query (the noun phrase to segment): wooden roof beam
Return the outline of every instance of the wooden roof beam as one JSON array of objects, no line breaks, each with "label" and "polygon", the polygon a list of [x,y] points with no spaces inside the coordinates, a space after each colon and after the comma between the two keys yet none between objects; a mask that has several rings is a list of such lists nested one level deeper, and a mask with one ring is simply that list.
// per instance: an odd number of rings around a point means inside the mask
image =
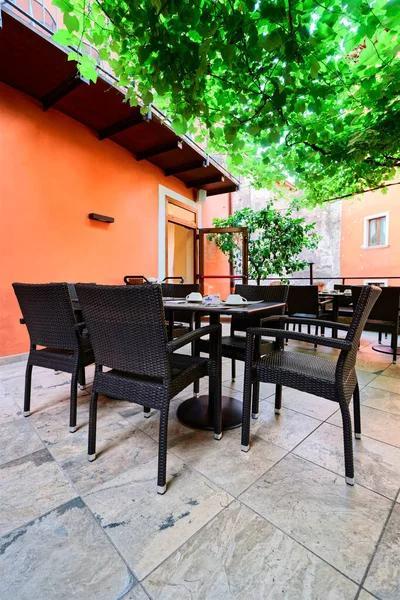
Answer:
[{"label": "wooden roof beam", "polygon": [[235,192],[239,190],[239,187],[235,185],[233,186],[231,186],[224,189],[220,189],[208,190],[207,193],[207,197],[217,195],[228,193]]},{"label": "wooden roof beam", "polygon": [[179,166],[165,170],[165,175],[168,176],[176,175],[184,173],[201,168],[206,167],[206,160],[200,160],[202,161],[198,161],[188,164]]},{"label": "wooden roof beam", "polygon": [[159,146],[154,147],[144,151],[136,153],[136,159],[139,161],[151,158],[155,156],[169,152],[178,149],[182,150],[183,144],[181,140],[176,140],[170,143]]},{"label": "wooden roof beam", "polygon": [[141,113],[136,113],[103,128],[98,131],[99,140],[106,139],[116,134],[126,130],[142,123],[146,120]]},{"label": "wooden roof beam", "polygon": [[195,181],[189,182],[186,185],[187,188],[202,188],[202,186],[216,183],[220,183],[225,181],[225,177],[221,175],[217,175],[219,176],[215,176],[206,178],[199,179]]},{"label": "wooden roof beam", "polygon": [[89,82],[80,76],[78,72],[74,72],[57,85],[57,86],[45,94],[40,100],[42,104],[43,110],[46,111],[53,106],[60,100],[70,93],[79,86],[83,83],[89,84]]}]

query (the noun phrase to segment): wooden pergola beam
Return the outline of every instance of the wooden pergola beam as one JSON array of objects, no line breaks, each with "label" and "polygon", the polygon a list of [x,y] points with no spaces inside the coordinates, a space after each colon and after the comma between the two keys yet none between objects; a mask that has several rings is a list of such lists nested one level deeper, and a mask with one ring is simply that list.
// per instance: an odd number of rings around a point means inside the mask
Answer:
[{"label": "wooden pergola beam", "polygon": [[190,163],[191,164],[182,165],[172,168],[165,170],[165,174],[166,176],[170,176],[188,172],[194,170],[201,168],[206,167],[206,162],[207,161],[203,160],[202,161],[198,161]]},{"label": "wooden pergola beam", "polygon": [[99,130],[98,133],[99,140],[107,139],[108,138],[127,129],[134,127],[142,123],[146,120],[140,113],[136,113],[105,127]]},{"label": "wooden pergola beam", "polygon": [[46,111],[53,106],[59,101],[83,83],[88,84],[88,81],[84,79],[80,76],[78,72],[74,72],[74,73],[67,77],[54,88],[48,92],[42,97],[40,101],[42,104],[43,110]]},{"label": "wooden pergola beam", "polygon": [[141,152],[136,153],[136,159],[139,161],[151,158],[155,156],[169,152],[177,149],[182,150],[183,144],[181,140],[176,140],[170,143],[158,146],[153,147]]},{"label": "wooden pergola beam", "polygon": [[187,188],[201,188],[202,186],[217,183],[224,182],[226,178],[222,175],[217,175],[219,176],[215,176],[206,178],[199,179],[195,181],[189,182],[186,185]]}]

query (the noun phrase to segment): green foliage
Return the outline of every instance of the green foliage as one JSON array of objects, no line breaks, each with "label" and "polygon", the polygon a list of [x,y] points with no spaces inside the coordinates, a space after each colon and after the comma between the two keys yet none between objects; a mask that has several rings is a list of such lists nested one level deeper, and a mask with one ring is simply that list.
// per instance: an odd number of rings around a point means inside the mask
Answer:
[{"label": "green foliage", "polygon": [[[139,95],[145,104],[153,102],[170,117],[177,134],[189,133],[209,139],[208,150],[229,154],[231,171],[249,177],[256,186],[269,188],[289,177],[303,194],[303,202],[312,205],[340,196],[379,186],[395,176],[400,163],[400,0],[251,0],[94,0],[90,5],[84,0],[52,0],[69,16],[65,21],[68,30],[63,42],[58,32],[56,40],[72,46],[70,35],[88,40],[98,48],[102,60],[108,60],[133,101]],[[88,71],[87,60],[82,57],[80,69]]]},{"label": "green foliage", "polygon": [[[269,275],[276,275],[284,279],[287,275],[304,269],[307,263],[298,257],[303,249],[316,249],[321,238],[315,232],[315,223],[305,224],[304,218],[293,217],[291,208],[285,212],[276,210],[271,203],[264,208],[258,211],[248,208],[238,210],[232,215],[224,219],[214,218],[213,223],[215,227],[248,227],[249,275],[250,280],[256,280],[258,284]],[[210,241],[214,240],[217,245],[228,258],[238,272],[241,272],[242,248],[242,234],[228,233],[208,235]]]}]

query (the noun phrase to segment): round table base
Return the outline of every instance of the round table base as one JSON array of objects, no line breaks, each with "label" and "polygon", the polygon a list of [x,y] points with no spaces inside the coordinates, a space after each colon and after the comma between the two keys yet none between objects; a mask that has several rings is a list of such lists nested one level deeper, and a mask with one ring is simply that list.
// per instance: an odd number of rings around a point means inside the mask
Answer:
[{"label": "round table base", "polygon": [[[372,347],[373,350],[382,353],[390,355],[393,355],[393,350],[390,345],[379,344]],[[400,347],[397,347],[397,351],[396,352],[397,356],[400,356]]]},{"label": "round table base", "polygon": [[[183,402],[179,407],[177,411],[177,418],[184,424],[195,429],[210,430],[214,429],[212,418],[210,419],[208,407],[209,401],[208,395],[202,395],[197,398],[193,397]],[[242,421],[242,403],[234,398],[226,396],[222,396],[222,430],[227,430],[239,427]]]}]

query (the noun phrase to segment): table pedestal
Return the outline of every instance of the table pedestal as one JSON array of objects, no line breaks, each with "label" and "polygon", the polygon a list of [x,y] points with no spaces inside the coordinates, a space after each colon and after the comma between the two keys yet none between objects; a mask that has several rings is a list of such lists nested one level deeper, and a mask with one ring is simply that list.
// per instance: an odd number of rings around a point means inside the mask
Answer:
[{"label": "table pedestal", "polygon": [[[209,395],[202,395],[198,397],[193,397],[181,403],[177,411],[177,418],[184,424],[195,429],[214,430],[213,417],[209,411]],[[240,427],[242,420],[242,403],[236,399],[228,396],[222,396],[222,431]]]},{"label": "table pedestal", "polygon": [[[393,355],[393,349],[390,345],[379,344],[372,347],[373,350],[382,353],[390,355]],[[396,352],[397,356],[400,356],[400,347],[397,347],[397,351]]]}]

